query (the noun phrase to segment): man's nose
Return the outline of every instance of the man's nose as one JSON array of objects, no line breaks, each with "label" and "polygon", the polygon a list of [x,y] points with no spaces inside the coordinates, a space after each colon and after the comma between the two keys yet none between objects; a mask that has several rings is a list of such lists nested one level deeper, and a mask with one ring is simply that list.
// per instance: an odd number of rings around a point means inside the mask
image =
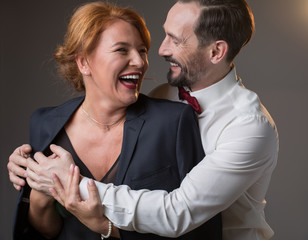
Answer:
[{"label": "man's nose", "polygon": [[161,44],[161,45],[158,52],[160,56],[169,56],[173,55],[171,53],[170,44],[168,38],[166,37]]}]

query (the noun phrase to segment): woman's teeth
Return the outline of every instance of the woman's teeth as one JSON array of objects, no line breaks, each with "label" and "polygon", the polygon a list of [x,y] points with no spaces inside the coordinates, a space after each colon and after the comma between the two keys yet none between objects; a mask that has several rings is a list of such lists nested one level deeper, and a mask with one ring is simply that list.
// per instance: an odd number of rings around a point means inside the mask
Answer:
[{"label": "woman's teeth", "polygon": [[140,78],[140,75],[138,74],[130,74],[132,75],[128,75],[120,76],[120,83],[126,87],[130,89],[136,89],[138,82]]},{"label": "woman's teeth", "polygon": [[139,79],[139,75],[126,75],[121,77],[120,78],[120,79],[127,80],[136,80],[137,79],[138,80]]}]

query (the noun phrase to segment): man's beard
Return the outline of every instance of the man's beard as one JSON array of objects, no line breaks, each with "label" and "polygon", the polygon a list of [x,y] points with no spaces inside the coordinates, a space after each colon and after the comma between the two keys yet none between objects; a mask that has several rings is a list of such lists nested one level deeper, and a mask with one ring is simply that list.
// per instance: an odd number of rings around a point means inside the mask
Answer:
[{"label": "man's beard", "polygon": [[200,79],[205,72],[205,67],[203,55],[202,55],[197,52],[195,53],[190,55],[187,63],[185,66],[181,65],[178,61],[170,57],[165,57],[166,61],[172,62],[178,64],[181,69],[180,75],[176,77],[172,77],[173,72],[170,68],[169,71],[167,75],[168,83],[172,86],[180,87],[187,86],[185,87],[190,87],[200,80]]},{"label": "man's beard", "polygon": [[187,73],[183,71],[183,67],[180,74],[180,75],[176,77],[172,77],[173,72],[172,71],[170,68],[167,74],[168,83],[172,86],[176,86],[178,87],[183,86],[181,87],[185,86],[189,87],[191,84],[189,80],[187,78]]}]

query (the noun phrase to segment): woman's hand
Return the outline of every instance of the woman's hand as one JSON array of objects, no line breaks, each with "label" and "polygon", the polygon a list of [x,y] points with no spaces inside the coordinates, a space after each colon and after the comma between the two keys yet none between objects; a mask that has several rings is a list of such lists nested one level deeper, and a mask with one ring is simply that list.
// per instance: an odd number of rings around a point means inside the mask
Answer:
[{"label": "woman's hand", "polygon": [[53,153],[51,156],[47,157],[42,153],[39,152],[35,153],[34,157],[35,161],[30,158],[27,159],[27,169],[26,171],[27,181],[30,187],[45,194],[50,195],[49,189],[53,187],[53,182],[51,177],[52,173],[56,173],[59,177],[62,183],[65,184],[67,180],[69,173],[69,169],[70,165],[74,163],[71,154],[59,146],[51,145],[50,148]]},{"label": "woman's hand", "polygon": [[10,155],[9,160],[7,167],[9,174],[10,181],[12,182],[16,190],[20,191],[21,187],[25,185],[25,181],[26,180],[22,179],[26,177],[27,159],[29,156],[32,150],[31,146],[29,144],[25,144],[15,149],[15,151]]},{"label": "woman's hand", "polygon": [[[106,234],[108,231],[108,219],[104,216],[103,212],[103,208],[99,194],[95,184],[91,178],[88,182],[89,199],[84,201],[82,200],[79,192],[80,172],[78,167],[71,165],[70,170],[69,177],[65,189],[64,188],[56,174],[53,175],[54,188],[51,188],[50,191],[53,197],[59,202],[69,211],[78,218],[80,222],[81,222],[94,232]],[[112,236],[119,237],[119,232],[115,227],[112,232]]]}]

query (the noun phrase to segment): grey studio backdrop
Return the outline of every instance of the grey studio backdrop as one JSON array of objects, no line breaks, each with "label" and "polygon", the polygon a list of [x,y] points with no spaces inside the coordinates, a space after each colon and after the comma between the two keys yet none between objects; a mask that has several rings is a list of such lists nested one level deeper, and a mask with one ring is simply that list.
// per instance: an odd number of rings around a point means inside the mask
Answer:
[{"label": "grey studio backdrop", "polygon": [[[307,157],[308,113],[307,108],[308,72],[308,0],[247,0],[255,14],[256,26],[256,32],[253,39],[238,56],[236,63],[237,71],[243,80],[245,85],[259,94],[260,98],[275,120],[280,134],[280,151],[278,165],[273,175],[271,184],[267,196],[266,214],[268,221],[275,231],[274,240],[308,240],[307,216],[308,191],[306,170],[308,166]],[[0,240],[11,240],[11,225],[14,213],[15,204],[18,194],[9,181],[6,165],[10,154],[17,146],[28,142],[28,124],[30,115],[37,107],[56,105],[61,103],[75,95],[70,89],[57,75],[52,55],[57,45],[62,42],[67,22],[74,8],[85,1],[69,0],[34,0],[22,1],[0,0],[0,46],[1,112],[0,123],[1,133],[0,152],[1,156],[0,177]],[[153,88],[166,81],[166,73],[168,69],[168,64],[158,56],[157,52],[164,35],[162,27],[167,11],[174,2],[170,0],[118,0],[117,3],[123,6],[130,6],[143,16],[152,35],[152,47],[149,55],[150,67],[142,88],[142,93],[147,93]]]}]

